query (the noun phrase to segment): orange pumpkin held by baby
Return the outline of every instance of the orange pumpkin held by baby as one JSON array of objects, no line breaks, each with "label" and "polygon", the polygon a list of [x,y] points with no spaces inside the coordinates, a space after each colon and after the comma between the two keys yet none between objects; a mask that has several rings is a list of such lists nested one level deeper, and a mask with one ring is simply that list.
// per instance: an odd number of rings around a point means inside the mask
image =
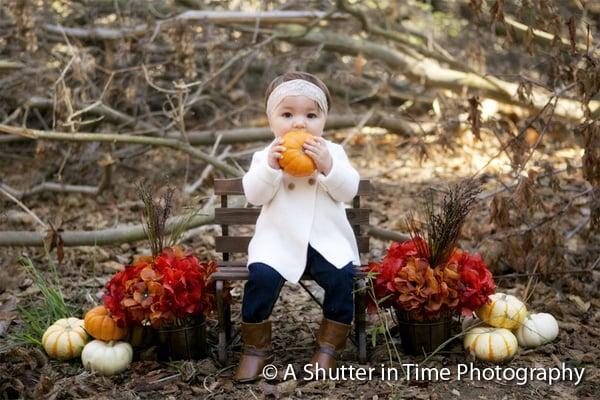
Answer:
[{"label": "orange pumpkin held by baby", "polygon": [[304,177],[312,175],[316,168],[315,164],[311,157],[305,154],[303,147],[304,142],[314,137],[306,131],[298,130],[287,132],[283,137],[283,142],[282,146],[287,149],[282,153],[282,157],[278,161],[284,172],[295,177]]},{"label": "orange pumpkin held by baby", "polygon": [[86,313],[84,321],[84,328],[88,334],[97,339],[105,341],[110,341],[119,340],[125,337],[128,332],[127,328],[120,328],[117,324],[106,307],[101,305],[90,310]]}]

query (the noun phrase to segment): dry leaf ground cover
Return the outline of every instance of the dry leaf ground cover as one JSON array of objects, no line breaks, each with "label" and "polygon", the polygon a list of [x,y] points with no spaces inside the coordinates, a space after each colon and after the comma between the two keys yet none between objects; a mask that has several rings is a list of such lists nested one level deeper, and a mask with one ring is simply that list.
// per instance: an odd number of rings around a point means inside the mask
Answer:
[{"label": "dry leaf ground cover", "polygon": [[[4,398],[204,398],[219,399],[242,398],[464,398],[493,399],[600,398],[599,372],[600,302],[597,292],[600,281],[600,267],[594,263],[600,254],[600,236],[589,233],[588,227],[578,228],[589,214],[589,199],[580,194],[589,188],[578,167],[583,151],[573,146],[568,133],[547,136],[528,163],[530,186],[516,190],[508,156],[491,132],[482,132],[482,140],[477,140],[468,132],[454,134],[451,148],[429,143],[427,138],[404,138],[365,129],[346,145],[351,159],[362,175],[371,179],[377,191],[365,204],[373,210],[370,223],[384,229],[405,233],[403,221],[407,211],[419,206],[426,188],[442,190],[448,182],[476,173],[483,177],[483,201],[468,220],[459,244],[465,248],[483,253],[496,277],[500,290],[527,297],[530,309],[552,313],[561,322],[558,340],[533,350],[522,349],[504,368],[569,366],[585,368],[584,380],[576,386],[571,382],[546,383],[532,380],[523,385],[502,381],[385,381],[378,375],[371,380],[309,381],[282,378],[243,385],[232,383],[233,366],[219,366],[212,357],[199,361],[173,362],[137,361],[123,374],[105,378],[86,372],[78,361],[60,362],[48,359],[41,349],[14,344],[12,336],[22,325],[17,306],[40,304],[40,291],[17,266],[18,255],[27,253],[44,273],[48,274],[48,261],[40,248],[0,248],[0,392]],[[44,221],[50,221],[66,230],[92,230],[139,222],[141,209],[132,183],[141,177],[158,182],[162,173],[168,173],[171,183],[179,188],[201,171],[202,166],[192,161],[187,172],[185,157],[172,151],[155,149],[119,163],[112,189],[97,197],[75,194],[39,193],[22,201]],[[113,246],[66,248],[64,261],[58,266],[61,288],[68,302],[86,310],[98,302],[107,279],[135,254],[149,250],[145,242]],[[287,284],[273,312],[275,364],[282,370],[291,363],[299,372],[311,354],[321,312],[301,287]],[[3,147],[0,163],[4,183],[22,190],[45,179],[43,165],[61,165],[60,144],[21,143]],[[35,222],[12,202],[2,199],[2,230],[35,230]],[[61,172],[65,181],[84,184],[98,180],[97,166],[72,157]],[[186,243],[201,258],[215,257],[213,236],[219,231],[215,225],[196,230]],[[429,360],[428,367],[448,367],[455,372],[457,364],[474,361],[465,356],[459,340]],[[370,349],[370,366],[390,365],[386,346],[380,336],[375,347]],[[192,197],[179,196],[175,202],[181,206],[201,207],[212,189],[207,185]],[[237,282],[232,288],[234,321],[238,321],[243,285]],[[390,242],[371,238],[371,259],[382,257]],[[354,345],[349,342],[342,356],[342,365],[356,365]],[[214,357],[216,337],[215,319],[209,321],[209,338]],[[400,355],[402,363],[420,362],[423,358]],[[241,346],[238,339],[231,355],[236,362]],[[340,131],[331,138],[339,142],[347,135]],[[527,224],[509,223],[519,217]],[[248,156],[239,162],[247,167]],[[319,287],[308,285],[319,295]],[[370,327],[380,322],[371,318]],[[476,361],[478,367],[490,366]],[[425,150],[428,156],[419,160]]]}]

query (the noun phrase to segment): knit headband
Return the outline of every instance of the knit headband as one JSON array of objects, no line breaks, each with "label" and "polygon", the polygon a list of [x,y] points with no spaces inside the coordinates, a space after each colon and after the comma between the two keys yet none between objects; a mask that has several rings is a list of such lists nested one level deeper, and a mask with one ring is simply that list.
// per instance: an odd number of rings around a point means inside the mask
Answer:
[{"label": "knit headband", "polygon": [[281,102],[285,97],[292,96],[304,96],[316,102],[326,117],[328,112],[327,99],[323,90],[316,85],[303,79],[296,79],[294,80],[286,81],[275,88],[268,98],[266,108],[267,116],[270,118],[274,110]]}]

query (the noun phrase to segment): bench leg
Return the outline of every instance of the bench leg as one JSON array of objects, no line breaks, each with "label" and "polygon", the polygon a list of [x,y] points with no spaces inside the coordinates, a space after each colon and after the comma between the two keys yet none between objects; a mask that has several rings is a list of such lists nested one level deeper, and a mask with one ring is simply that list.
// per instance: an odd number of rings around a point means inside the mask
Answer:
[{"label": "bench leg", "polygon": [[365,285],[365,279],[357,279],[355,282],[355,337],[358,348],[358,358],[360,363],[366,363],[367,359],[367,349],[366,326],[366,309],[365,298],[366,294]]},{"label": "bench leg", "polygon": [[223,289],[225,283],[221,280],[216,280],[216,294],[218,317],[218,360],[222,365],[226,365],[227,361],[227,330],[229,330],[227,326],[226,318],[226,314]]},{"label": "bench leg", "polygon": [[231,312],[231,308],[229,303],[228,303],[224,305],[224,314],[225,328],[226,342],[227,344],[231,343],[232,337],[232,330]]}]

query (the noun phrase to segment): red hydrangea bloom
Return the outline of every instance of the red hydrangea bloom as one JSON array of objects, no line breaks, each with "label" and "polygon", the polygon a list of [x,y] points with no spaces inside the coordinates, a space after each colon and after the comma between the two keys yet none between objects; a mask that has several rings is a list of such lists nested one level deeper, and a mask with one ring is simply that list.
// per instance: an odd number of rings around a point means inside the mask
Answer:
[{"label": "red hydrangea bloom", "polygon": [[415,257],[419,256],[417,246],[417,240],[423,242],[423,240],[418,238],[401,242],[392,242],[388,250],[385,258],[392,260],[405,261],[409,257]]},{"label": "red hydrangea bloom", "polygon": [[495,284],[491,273],[480,255],[472,255],[466,252],[460,250],[456,250],[451,257],[449,262],[457,265],[461,277],[460,281],[462,313],[469,316],[473,314],[473,311],[486,304],[489,300],[489,295],[495,292]]},{"label": "red hydrangea bloom", "polygon": [[143,324],[148,322],[155,327],[173,324],[179,319],[183,319],[208,313],[213,310],[216,303],[214,282],[210,281],[210,275],[217,270],[216,262],[202,263],[193,255],[185,253],[180,247],[164,248],[162,253],[155,259],[151,257],[142,257],[133,264],[115,275],[107,285],[107,292],[103,298],[105,306],[110,310],[119,326],[124,326],[130,323],[138,323]]},{"label": "red hydrangea bloom", "polygon": [[127,265],[124,270],[116,273],[106,286],[107,290],[103,297],[104,304],[111,313],[116,322],[119,327],[124,327],[128,325],[132,316],[128,315],[126,306],[121,303],[130,296],[132,297],[135,289],[133,286],[141,281],[140,275],[142,270],[151,266],[151,257],[140,257],[134,261],[133,265]]},{"label": "red hydrangea bloom", "polygon": [[208,279],[217,267],[216,262],[202,263],[195,257],[189,254],[178,253],[177,249],[166,249],[155,261],[156,268],[164,275],[163,282],[165,293],[159,308],[165,312],[169,311],[173,312],[176,318],[184,318],[190,315],[198,315],[210,309],[214,299],[214,288],[209,283]]}]

